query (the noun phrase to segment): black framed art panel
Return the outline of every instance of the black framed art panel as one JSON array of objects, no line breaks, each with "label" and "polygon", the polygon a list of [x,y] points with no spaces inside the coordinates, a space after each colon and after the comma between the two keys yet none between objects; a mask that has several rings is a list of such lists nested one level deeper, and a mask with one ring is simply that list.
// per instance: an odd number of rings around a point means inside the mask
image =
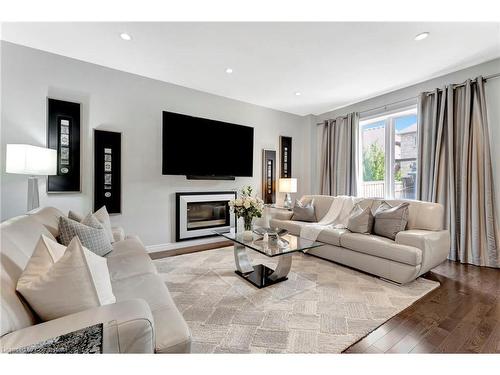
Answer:
[{"label": "black framed art panel", "polygon": [[265,204],[274,204],[276,200],[276,150],[268,150],[264,149],[262,159],[263,157],[262,170],[262,188],[263,200]]},{"label": "black framed art panel", "polygon": [[105,205],[107,210],[110,214],[115,213],[121,213],[121,133],[94,129],[94,212]]},{"label": "black framed art panel", "polygon": [[47,140],[48,148],[57,150],[57,175],[48,176],[47,183],[47,193],[81,192],[80,161],[80,104],[71,102],[48,98],[47,101]]},{"label": "black framed art panel", "polygon": [[280,178],[292,178],[292,137],[280,136]]}]

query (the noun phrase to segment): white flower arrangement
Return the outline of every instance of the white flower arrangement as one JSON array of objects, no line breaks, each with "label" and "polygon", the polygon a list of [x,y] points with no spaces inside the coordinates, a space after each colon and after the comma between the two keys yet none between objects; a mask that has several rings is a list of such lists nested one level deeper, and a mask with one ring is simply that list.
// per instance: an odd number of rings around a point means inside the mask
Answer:
[{"label": "white flower arrangement", "polygon": [[240,197],[232,200],[228,203],[231,209],[235,214],[237,218],[243,217],[245,230],[251,230],[251,225],[253,218],[258,217],[259,219],[262,215],[264,204],[263,200],[255,196],[252,196],[253,189],[249,186],[245,186],[247,187],[243,187],[240,193]]}]

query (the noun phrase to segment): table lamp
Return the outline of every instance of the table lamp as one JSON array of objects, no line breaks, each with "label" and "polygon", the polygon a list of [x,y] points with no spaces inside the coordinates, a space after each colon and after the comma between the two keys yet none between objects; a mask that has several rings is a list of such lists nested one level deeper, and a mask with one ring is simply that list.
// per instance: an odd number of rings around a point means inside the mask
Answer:
[{"label": "table lamp", "polygon": [[289,209],[292,208],[292,201],[290,192],[291,193],[296,193],[297,191],[297,179],[295,178],[280,178],[279,181],[279,186],[278,188],[279,192],[283,192],[286,193],[284,204],[284,207]]},{"label": "table lamp", "polygon": [[36,176],[45,175],[57,175],[57,150],[23,144],[7,144],[6,155],[6,173],[19,174],[26,174],[31,176],[28,179],[28,199],[27,206],[28,212],[39,207],[39,202],[38,179]]}]

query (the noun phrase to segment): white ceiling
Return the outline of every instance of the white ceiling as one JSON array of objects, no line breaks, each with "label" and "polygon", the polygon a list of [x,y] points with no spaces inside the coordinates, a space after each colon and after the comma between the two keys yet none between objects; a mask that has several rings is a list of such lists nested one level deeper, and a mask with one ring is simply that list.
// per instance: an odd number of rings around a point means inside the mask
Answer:
[{"label": "white ceiling", "polygon": [[[2,39],[12,42],[195,89],[243,101],[300,115],[317,114],[489,60],[500,57],[500,23],[240,23],[137,23],[90,22],[86,23],[3,23],[2,28]],[[430,36],[421,42],[414,41],[414,35],[429,30]],[[128,42],[122,40],[118,35],[125,31],[134,38]],[[230,76],[224,72],[229,66],[235,71]],[[297,90],[303,94],[296,96]]]}]

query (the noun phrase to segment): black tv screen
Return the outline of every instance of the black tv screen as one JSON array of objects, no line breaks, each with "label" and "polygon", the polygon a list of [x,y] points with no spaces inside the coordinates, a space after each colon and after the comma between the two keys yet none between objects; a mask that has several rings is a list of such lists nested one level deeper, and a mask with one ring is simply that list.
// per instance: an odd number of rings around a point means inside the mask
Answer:
[{"label": "black tv screen", "polygon": [[251,127],[163,111],[162,152],[162,175],[184,175],[194,177],[251,177],[253,173],[253,155],[254,129]]}]

